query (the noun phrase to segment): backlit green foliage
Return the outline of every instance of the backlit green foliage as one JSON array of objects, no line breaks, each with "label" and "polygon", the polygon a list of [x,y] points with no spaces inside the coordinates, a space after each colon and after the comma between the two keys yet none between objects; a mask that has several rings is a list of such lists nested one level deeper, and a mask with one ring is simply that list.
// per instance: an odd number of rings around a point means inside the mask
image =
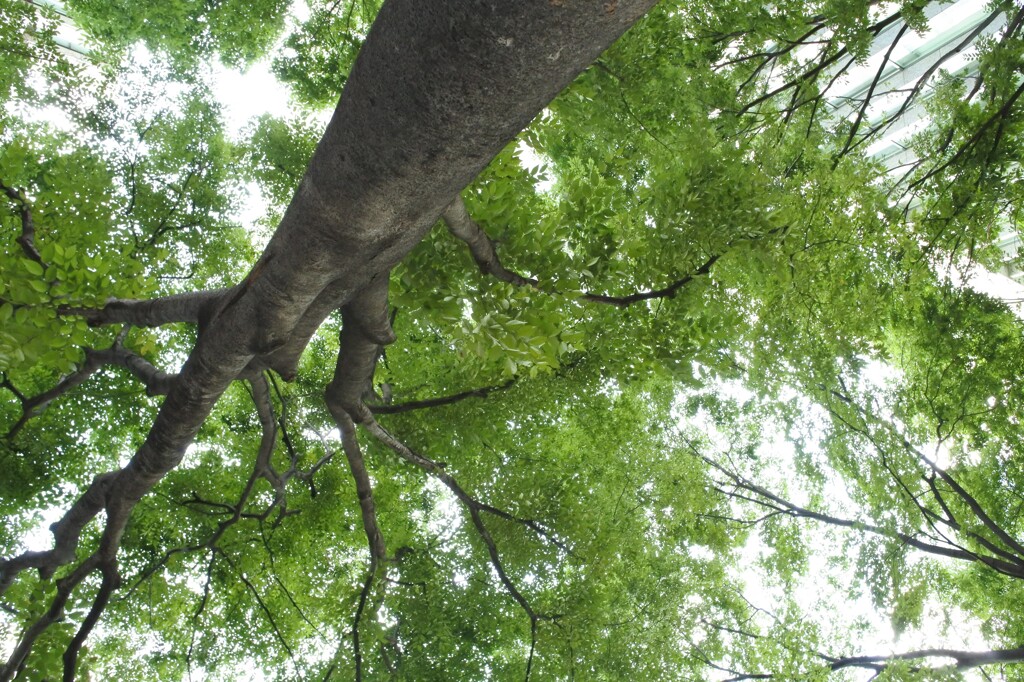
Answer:
[{"label": "backlit green foliage", "polygon": [[[980,75],[939,74],[919,103],[931,121],[910,141],[918,161],[890,175],[866,150],[886,132],[835,101],[839,70],[867,62],[883,21],[925,32],[927,5],[842,2],[716,2],[662,2],[533,121],[462,194],[470,214],[495,243],[503,266],[536,283],[518,287],[481,272],[464,245],[439,225],[392,273],[390,297],[398,341],[386,349],[375,374],[376,405],[394,406],[473,392],[441,405],[379,416],[390,432],[443,467],[472,497],[505,513],[483,517],[508,577],[539,615],[533,653],[530,620],[503,584],[469,513],[447,489],[372,441],[365,446],[381,528],[395,561],[370,593],[359,631],[366,679],[521,679],[528,661],[537,680],[783,679],[982,679],[975,670],[941,669],[952,659],[885,657],[924,648],[1011,650],[1024,644],[1024,473],[1022,324],[1010,306],[963,283],[972,266],[1000,266],[999,232],[1019,225],[1022,143],[1022,12],[1012,1],[991,5],[1005,28],[972,46]],[[265,234],[238,220],[248,183],[275,217],[284,211],[321,133],[322,107],[335,104],[379,5],[373,2],[310,3],[306,13],[280,2],[67,2],[94,54],[69,56],[52,41],[61,20],[26,3],[0,0],[0,433],[0,556],[33,544],[97,473],[122,463],[145,437],[158,404],[123,368],[106,367],[24,421],[24,407],[86,362],[86,349],[110,348],[121,328],[93,327],[64,309],[227,286],[244,277]],[[251,476],[262,433],[248,385],[237,384],[225,395],[181,464],[137,508],[121,553],[123,584],[82,653],[81,679],[241,679],[257,668],[270,679],[350,679],[354,676],[353,622],[367,564],[356,492],[321,395],[333,372],[340,320],[331,318],[312,340],[293,383],[271,378],[280,432],[271,460],[278,471],[295,471],[281,491]],[[245,66],[266,58],[294,94],[292,117],[257,117],[238,135],[226,129],[208,62]],[[174,373],[196,337],[183,327],[124,330],[123,346]],[[49,607],[54,584],[21,580],[4,595],[0,640],[5,646]],[[80,594],[39,644],[26,680],[58,676],[62,651],[92,603]],[[1024,680],[1020,665],[986,665],[991,679]],[[34,224],[34,253],[20,242],[27,215]],[[845,657],[877,656],[860,667]]]}]

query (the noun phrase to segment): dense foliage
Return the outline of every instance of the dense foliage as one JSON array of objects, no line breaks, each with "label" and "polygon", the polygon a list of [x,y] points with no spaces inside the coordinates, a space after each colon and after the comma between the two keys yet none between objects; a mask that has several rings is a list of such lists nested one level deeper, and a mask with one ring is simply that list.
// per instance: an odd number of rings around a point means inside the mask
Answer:
[{"label": "dense foliage", "polygon": [[[322,130],[323,108],[334,104],[379,8],[373,1],[311,2],[302,12],[281,2],[166,3],[67,1],[66,16],[20,0],[0,0],[0,476],[3,679],[54,679],[68,669],[86,679],[240,679],[253,667],[272,679],[761,679],[1024,679],[1024,432],[1024,327],[1010,306],[971,288],[971,272],[1001,266],[1001,233],[1019,230],[1024,146],[1024,9],[1010,0],[985,5],[985,21],[918,65],[918,81],[901,82],[888,63],[901,43],[923,33],[943,5],[852,0],[662,2],[551,103],[476,179],[390,277],[390,317],[397,339],[380,354],[359,432],[323,404],[339,350],[340,313],[330,317],[305,348],[296,378],[269,373],[230,386],[181,464],[138,503],[120,544],[118,577],[81,568],[101,538],[101,523],[85,526],[77,558],[51,576],[22,571],[19,558],[51,546],[45,529],[75,503],[96,475],[123,465],[146,437],[163,395],[196,340],[196,324],[107,324],[97,313],[112,299],[151,299],[226,287],[244,277],[294,193]],[[240,132],[224,126],[213,64],[269,66],[293,93],[291,117],[256,117]],[[924,116],[898,166],[866,152],[911,116]],[[68,21],[80,27],[88,53],[69,53],[54,41]],[[257,190],[267,205],[266,219],[242,225],[238,212]],[[943,66],[967,49],[968,67]]]}]

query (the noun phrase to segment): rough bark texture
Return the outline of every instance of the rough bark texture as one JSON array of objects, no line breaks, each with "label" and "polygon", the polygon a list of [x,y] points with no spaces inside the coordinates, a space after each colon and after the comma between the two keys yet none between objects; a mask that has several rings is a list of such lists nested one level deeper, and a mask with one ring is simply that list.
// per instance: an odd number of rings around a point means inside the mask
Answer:
[{"label": "rough bark texture", "polygon": [[[128,509],[178,462],[216,400],[254,357],[287,347],[295,331],[304,336],[320,316],[346,304],[373,279],[401,260],[422,237],[456,195],[534,115],[654,3],[649,0],[616,3],[494,2],[437,2],[425,7],[411,0],[386,3],[356,63],[338,107],[283,220],[259,262],[213,315],[167,398],[144,445],[111,485],[108,531],[103,541],[108,550],[117,546]],[[305,314],[326,289],[332,298],[317,305],[311,320]]]},{"label": "rough bark texture", "polygon": [[[410,0],[386,3],[356,64],[339,105],[279,229],[245,282],[215,315],[183,370],[180,384],[172,391],[148,440],[129,468],[135,473],[117,484],[144,483],[173,467],[218,396],[253,357],[287,347],[294,331],[305,337],[332,310],[343,306],[376,275],[386,272],[418,242],[453,198],[548,101],[654,3],[649,0],[617,3],[613,8],[602,3],[484,3],[462,2],[432,3],[429,12]],[[316,301],[328,288],[332,300]]]},{"label": "rough bark texture", "polygon": [[[73,559],[82,527],[103,510],[107,525],[92,565],[111,572],[124,528],[136,502],[179,462],[215,403],[232,381],[270,366],[289,379],[310,337],[328,314],[341,308],[344,328],[338,371],[328,391],[329,403],[357,421],[373,420],[361,402],[361,391],[371,377],[379,346],[392,340],[386,305],[388,271],[418,243],[460,191],[565,86],[654,4],[654,0],[603,2],[441,0],[427,4],[410,0],[391,0],[384,5],[355,64],[331,122],[275,235],[244,281],[227,290],[164,298],[156,302],[113,301],[100,311],[65,310],[65,314],[83,314],[92,324],[121,323],[156,325],[174,321],[198,322],[200,330],[197,344],[177,377],[160,382],[168,394],[143,445],[124,469],[99,476],[75,506],[54,526],[55,548],[51,552],[31,553],[0,564],[0,592],[24,568],[37,568],[46,576]],[[0,675],[7,680],[18,667],[14,657]],[[383,555],[383,544],[371,536],[371,548]]]}]

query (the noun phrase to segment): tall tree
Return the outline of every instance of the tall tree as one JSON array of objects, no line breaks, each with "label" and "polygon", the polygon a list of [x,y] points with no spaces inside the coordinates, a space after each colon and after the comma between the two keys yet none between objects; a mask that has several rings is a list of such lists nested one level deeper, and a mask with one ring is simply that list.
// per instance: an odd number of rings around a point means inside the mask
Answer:
[{"label": "tall tree", "polygon": [[[251,664],[289,679],[707,677],[812,679],[864,668],[894,679],[933,677],[936,654],[965,671],[1017,662],[1024,632],[1014,609],[1022,554],[1016,521],[1020,322],[1005,305],[948,282],[951,272],[997,262],[998,227],[1018,221],[1023,9],[996,2],[936,51],[904,46],[944,9],[925,3],[679,3],[651,1],[487,3],[313,3],[305,20],[287,19],[284,3],[168,6],[74,0],[66,10],[95,44],[89,61],[69,61],[53,42],[61,19],[17,0],[5,0],[0,39],[5,55],[0,180],[5,198],[2,302],[4,555],[0,569],[10,653],[0,678],[92,675],[179,679],[199,670],[230,679]],[[854,528],[862,560],[832,575],[845,600],[866,589],[900,634],[942,607],[985,619],[983,649],[935,644],[879,654],[798,598],[816,535],[787,516]],[[248,63],[269,52],[288,26],[274,69],[294,90],[294,118],[254,120],[242,141],[223,129],[207,62]],[[888,175],[867,150],[926,109],[931,123],[904,143],[911,151]],[[272,234],[242,230],[231,219],[244,182],[257,182],[270,205]],[[782,466],[796,472],[781,490],[754,481]],[[54,521],[48,549],[23,539],[46,518]],[[795,455],[771,456],[766,435],[776,427]],[[711,454],[727,435],[750,466]],[[976,49],[974,67],[944,71],[965,48]],[[912,564],[910,548],[961,562]],[[325,131],[314,116],[344,88]],[[850,513],[822,502],[846,488]],[[776,603],[759,606],[753,573]],[[746,556],[760,542],[763,554],[752,574]],[[897,374],[888,384],[871,379],[881,366]],[[938,441],[949,463],[925,454]],[[769,509],[759,525],[747,504]]]}]

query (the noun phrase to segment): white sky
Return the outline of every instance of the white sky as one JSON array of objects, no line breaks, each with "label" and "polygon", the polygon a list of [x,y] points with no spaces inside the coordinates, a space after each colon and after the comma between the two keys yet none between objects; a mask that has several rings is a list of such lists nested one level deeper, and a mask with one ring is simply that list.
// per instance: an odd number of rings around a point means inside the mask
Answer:
[{"label": "white sky", "polygon": [[285,119],[293,109],[287,88],[279,82],[270,70],[268,60],[262,60],[243,72],[227,68],[220,64],[215,64],[213,68],[215,83],[214,94],[223,108],[223,116],[228,129],[235,138],[239,137],[240,133],[252,119],[264,114],[268,114]]}]

